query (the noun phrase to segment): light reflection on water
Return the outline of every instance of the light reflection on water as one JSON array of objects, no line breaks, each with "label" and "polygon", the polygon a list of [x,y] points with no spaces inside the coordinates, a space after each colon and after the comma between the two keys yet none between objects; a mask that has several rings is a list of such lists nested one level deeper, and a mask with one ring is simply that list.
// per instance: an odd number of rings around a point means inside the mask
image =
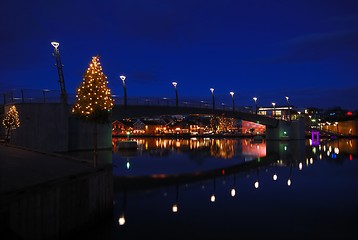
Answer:
[{"label": "light reflection on water", "polygon": [[113,139],[113,152],[114,176],[138,176],[158,174],[175,174],[188,173],[213,169],[217,168],[230,166],[257,159],[266,156],[266,144],[264,141],[260,143],[255,143],[246,138],[239,141],[236,139],[212,139],[206,138],[176,139],[147,138],[143,139],[132,139],[138,142],[138,150],[127,150],[117,149],[117,142],[123,139]]},{"label": "light reflection on water", "polygon": [[[195,172],[204,176],[200,178],[193,178],[189,181],[178,179],[172,182],[132,189],[129,183],[126,188],[115,184],[114,213],[112,226],[109,231],[112,239],[140,239],[143,235],[147,238],[166,239],[245,239],[249,238],[282,239],[307,239],[312,238],[355,239],[358,233],[355,224],[358,214],[358,159],[357,140],[343,139],[323,143],[313,147],[309,141],[296,141],[284,142],[272,141],[256,144],[247,139],[187,139],[183,140],[169,139],[138,139],[139,149],[134,152],[122,152],[113,150],[114,177],[120,179],[124,176],[146,176],[160,173],[169,174]],[[94,235],[103,236],[103,232],[97,231]],[[219,170],[207,174],[213,168]],[[130,162],[129,170],[125,163]]]},{"label": "light reflection on water", "polygon": [[311,141],[270,141],[256,144],[247,139],[163,139],[149,138],[138,139],[139,147],[137,151],[117,151],[115,147],[117,139],[113,139],[114,206],[112,223],[106,223],[83,234],[86,239],[224,239],[356,239],[358,232],[356,221],[358,217],[358,154],[357,139],[342,139],[324,142],[312,147]]}]

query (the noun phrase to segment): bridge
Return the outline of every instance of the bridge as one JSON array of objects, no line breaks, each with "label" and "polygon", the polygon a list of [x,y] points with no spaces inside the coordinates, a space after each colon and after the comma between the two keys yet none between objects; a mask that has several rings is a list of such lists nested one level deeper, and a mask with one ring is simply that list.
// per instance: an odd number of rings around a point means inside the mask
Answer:
[{"label": "bridge", "polygon": [[[13,131],[11,139],[13,144],[30,148],[61,152],[76,150],[82,150],[91,149],[93,142],[92,136],[93,126],[87,122],[83,122],[71,115],[72,99],[70,95],[68,99],[68,104],[59,101],[58,95],[51,97],[51,92],[43,91],[42,95],[39,99],[37,94],[31,98],[29,92],[21,91],[20,97],[14,94],[4,97],[4,112],[7,112],[11,105],[16,105],[21,123],[21,127]],[[137,98],[135,99],[128,99],[126,106],[121,99],[115,99],[115,105],[112,112],[112,120],[118,119],[129,118],[152,117],[164,115],[213,114],[217,116],[222,116],[239,119],[266,125],[266,140],[286,140],[305,139],[305,125],[303,119],[291,121],[287,121],[253,113],[251,110],[243,112],[243,108],[231,108],[221,104],[220,108],[201,101],[198,103],[182,102],[174,105],[169,99],[162,98],[162,99]],[[111,124],[104,124],[98,128],[98,148],[110,148],[112,128]],[[0,136],[5,131],[0,126]]]},{"label": "bridge", "polygon": [[[254,113],[251,111],[244,111],[240,109],[230,108],[224,106],[220,109],[203,102],[197,103],[184,102],[177,105],[163,99],[137,98],[139,99],[133,99],[125,104],[120,103],[115,105],[112,111],[112,120],[130,118],[152,117],[156,117],[164,115],[181,115],[200,114],[222,116],[258,123],[266,126],[266,139],[271,140],[284,140],[305,139],[304,131],[305,129],[305,124],[304,119],[289,121]],[[116,101],[117,103],[121,101]]]},{"label": "bridge", "polygon": [[233,118],[259,123],[271,127],[277,127],[280,120],[262,115],[258,115],[246,112],[239,111],[225,110],[213,110],[208,108],[179,106],[179,107],[172,106],[144,105],[131,105],[129,106],[115,105],[112,111],[112,120],[118,119],[131,118],[151,117],[155,117],[165,115],[178,115],[201,114],[209,115],[224,116],[229,118]]}]

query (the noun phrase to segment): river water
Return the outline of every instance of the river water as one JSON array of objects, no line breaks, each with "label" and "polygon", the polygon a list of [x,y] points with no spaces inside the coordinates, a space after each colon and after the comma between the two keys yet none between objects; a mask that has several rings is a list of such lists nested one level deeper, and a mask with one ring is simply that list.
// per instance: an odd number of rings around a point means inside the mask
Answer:
[{"label": "river water", "polygon": [[124,151],[116,148],[116,142],[122,139],[113,139],[114,208],[112,221],[87,232],[87,238],[96,239],[356,239],[358,232],[356,225],[358,217],[358,148],[356,139],[325,140],[319,143],[313,143],[309,140],[284,142],[274,141],[253,142],[248,139],[235,138],[221,139],[200,138],[180,139],[143,138],[135,139],[138,143],[138,150]]}]

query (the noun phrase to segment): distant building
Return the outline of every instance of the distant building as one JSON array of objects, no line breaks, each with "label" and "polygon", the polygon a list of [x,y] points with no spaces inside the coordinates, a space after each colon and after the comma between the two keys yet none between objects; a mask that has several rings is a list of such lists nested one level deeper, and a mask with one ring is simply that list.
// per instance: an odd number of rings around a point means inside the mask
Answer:
[{"label": "distant building", "polygon": [[134,124],[134,133],[149,134],[151,135],[162,134],[166,131],[166,127],[167,123],[164,120],[160,119],[138,119]]},{"label": "distant building", "polygon": [[112,134],[113,136],[120,135],[124,135],[128,133],[133,133],[134,127],[134,125],[135,121],[131,119],[124,119],[122,120],[116,120],[112,122]]}]

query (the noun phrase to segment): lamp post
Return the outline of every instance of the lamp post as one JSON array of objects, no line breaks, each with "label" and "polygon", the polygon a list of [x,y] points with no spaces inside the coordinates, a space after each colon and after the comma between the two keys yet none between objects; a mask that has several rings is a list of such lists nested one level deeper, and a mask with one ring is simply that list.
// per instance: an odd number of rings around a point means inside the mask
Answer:
[{"label": "lamp post", "polygon": [[214,92],[214,88],[210,88],[210,89],[212,96],[212,108],[214,112],[215,110],[215,103]]},{"label": "lamp post", "polygon": [[273,110],[273,117],[275,118],[276,117],[275,112],[275,104],[276,106],[275,102],[272,102]]},{"label": "lamp post", "polygon": [[290,108],[289,97],[287,96],[285,97],[288,105],[288,111],[289,117],[289,121],[291,121],[291,113]]},{"label": "lamp post", "polygon": [[121,74],[120,78],[122,81],[123,88],[124,92],[124,106],[126,109],[127,105],[127,97],[126,86],[125,82],[126,76],[122,75]]},{"label": "lamp post", "polygon": [[46,103],[46,92],[49,92],[51,90],[45,89],[41,90],[43,91],[43,103]]},{"label": "lamp post", "polygon": [[174,87],[176,95],[176,107],[178,107],[178,95],[177,86],[177,82],[172,82],[172,84]]},{"label": "lamp post", "polygon": [[61,97],[61,101],[66,104],[67,104],[67,99],[68,97],[66,91],[65,85],[64,76],[62,68],[63,65],[62,65],[59,51],[58,46],[59,48],[59,43],[57,42],[51,42],[51,44],[54,48],[54,53],[53,55],[56,59],[56,65],[57,67],[59,80],[58,81],[60,84]]},{"label": "lamp post", "polygon": [[253,99],[255,103],[255,110],[256,116],[258,112],[257,109],[258,111],[257,106],[257,97],[253,97]]},{"label": "lamp post", "polygon": [[232,98],[232,105],[233,113],[235,111],[235,107],[234,96],[234,92],[231,91],[230,94]]}]

